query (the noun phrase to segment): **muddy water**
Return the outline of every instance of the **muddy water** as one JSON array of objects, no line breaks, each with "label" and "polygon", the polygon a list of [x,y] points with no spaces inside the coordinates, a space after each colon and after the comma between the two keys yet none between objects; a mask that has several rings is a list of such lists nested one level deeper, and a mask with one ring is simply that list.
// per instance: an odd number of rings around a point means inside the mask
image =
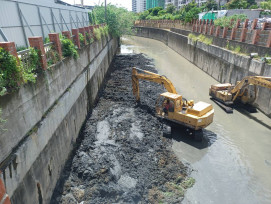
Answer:
[{"label": "muddy water", "polygon": [[261,113],[248,114],[245,110],[234,110],[234,114],[227,114],[209,99],[208,90],[211,84],[218,82],[159,41],[137,37],[128,37],[122,39],[121,53],[144,53],[149,57],[154,59],[156,67],[161,75],[165,75],[172,81],[178,92],[188,99],[192,99],[196,101],[202,100],[212,104],[215,109],[215,115],[214,122],[207,129],[204,133],[206,140],[201,143],[196,143],[188,138],[179,137],[180,132],[173,129],[173,136],[174,140],[172,148],[180,160],[191,164],[192,167],[195,171],[191,174],[196,180],[195,186],[187,191],[184,203],[271,203],[271,120]]}]

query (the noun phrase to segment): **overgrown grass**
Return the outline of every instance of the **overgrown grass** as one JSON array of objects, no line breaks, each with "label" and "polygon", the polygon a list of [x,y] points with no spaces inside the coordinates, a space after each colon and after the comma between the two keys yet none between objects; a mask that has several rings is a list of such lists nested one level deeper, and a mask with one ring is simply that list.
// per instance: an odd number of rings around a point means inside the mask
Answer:
[{"label": "overgrown grass", "polygon": [[212,44],[213,40],[212,38],[209,38],[202,34],[198,36],[195,35],[191,33],[188,35],[188,38],[192,40],[194,42],[198,41],[208,45]]},{"label": "overgrown grass", "polygon": [[233,51],[233,53],[241,55],[248,55],[246,53],[242,51],[240,46],[236,46],[236,47],[230,45],[228,41],[225,48],[228,50]]},{"label": "overgrown grass", "polygon": [[96,27],[93,31],[94,35],[94,39],[98,41],[100,41],[102,36],[101,29],[97,28]]}]

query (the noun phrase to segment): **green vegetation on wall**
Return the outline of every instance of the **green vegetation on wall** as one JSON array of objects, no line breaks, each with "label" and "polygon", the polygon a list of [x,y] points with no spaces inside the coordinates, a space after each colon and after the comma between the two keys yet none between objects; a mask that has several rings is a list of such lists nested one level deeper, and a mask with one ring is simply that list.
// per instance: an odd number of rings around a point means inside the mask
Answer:
[{"label": "green vegetation on wall", "polygon": [[11,92],[19,88],[22,84],[26,83],[31,82],[35,83],[37,74],[36,73],[37,68],[39,64],[39,58],[38,54],[36,50],[32,48],[30,48],[28,61],[27,66],[23,66],[25,65],[18,59],[2,48],[0,48],[0,96],[4,95],[8,92]]},{"label": "green vegetation on wall", "polygon": [[60,39],[62,48],[62,55],[65,57],[69,57],[71,56],[75,58],[76,60],[78,57],[78,53],[76,48],[73,42],[69,39],[64,36],[60,35]]}]

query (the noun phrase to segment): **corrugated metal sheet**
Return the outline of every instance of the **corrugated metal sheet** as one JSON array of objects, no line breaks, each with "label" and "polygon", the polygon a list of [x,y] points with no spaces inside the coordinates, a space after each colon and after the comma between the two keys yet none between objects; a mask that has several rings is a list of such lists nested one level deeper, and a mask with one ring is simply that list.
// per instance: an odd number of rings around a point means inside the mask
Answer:
[{"label": "corrugated metal sheet", "polygon": [[[27,46],[27,38],[33,36],[32,33],[36,36],[41,36],[46,37],[51,32],[61,32],[61,31],[88,25],[88,12],[89,10],[81,8],[76,7],[57,4],[52,0],[44,0],[40,1],[32,0],[0,0],[0,26],[9,41],[14,41],[17,46]],[[3,37],[0,34],[0,41],[4,41]],[[22,15],[18,12],[20,8]],[[25,27],[21,26],[23,21],[24,26]],[[41,15],[39,17],[39,9]],[[55,18],[50,14],[54,14]],[[61,15],[63,16],[64,20],[62,19]],[[75,23],[72,22],[72,18],[73,19]],[[47,24],[46,26],[44,20],[45,20]],[[27,24],[29,25],[30,29],[28,28]]]}]

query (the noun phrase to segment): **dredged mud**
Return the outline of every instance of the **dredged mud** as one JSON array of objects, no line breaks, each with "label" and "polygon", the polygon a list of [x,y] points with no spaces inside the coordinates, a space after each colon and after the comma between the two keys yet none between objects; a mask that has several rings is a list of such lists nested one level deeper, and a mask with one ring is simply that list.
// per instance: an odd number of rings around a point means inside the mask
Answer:
[{"label": "dredged mud", "polygon": [[111,73],[108,77],[104,89],[101,91],[99,100],[88,120],[83,130],[83,139],[74,156],[68,163],[56,187],[52,198],[51,203],[79,203],[83,204],[106,203],[181,203],[185,192],[185,189],[193,185],[194,180],[187,177],[188,169],[176,158],[171,149],[171,140],[163,136],[163,124],[155,116],[155,102],[159,94],[166,90],[160,85],[144,81],[140,81],[140,85],[141,105],[136,104],[135,99],[132,93],[131,71],[133,66],[154,72],[156,72],[152,60],[141,54],[131,54],[129,55],[117,55],[111,68]]}]

